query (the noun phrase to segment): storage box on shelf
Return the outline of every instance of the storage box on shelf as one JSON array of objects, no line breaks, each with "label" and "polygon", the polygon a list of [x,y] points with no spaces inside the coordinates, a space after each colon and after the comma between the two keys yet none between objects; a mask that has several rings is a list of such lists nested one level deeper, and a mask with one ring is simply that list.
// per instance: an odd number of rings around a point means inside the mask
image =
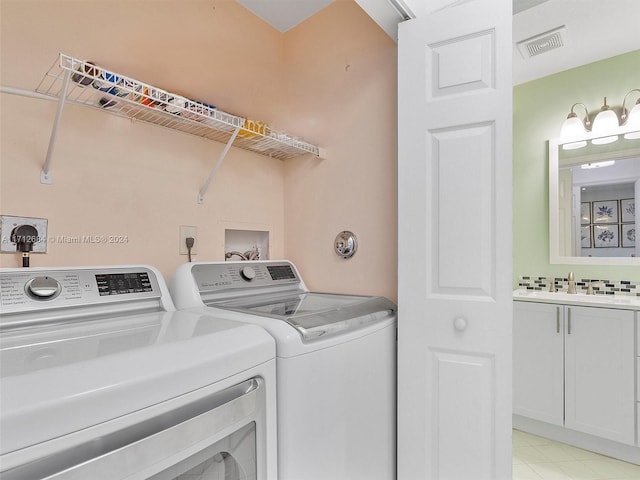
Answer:
[{"label": "storage box on shelf", "polygon": [[[205,103],[192,100],[169,92],[86,61],[79,60],[61,53],[59,58],[46,74],[37,89],[38,93],[59,98],[63,96],[65,101],[95,108],[114,114],[146,122],[225,143],[229,141],[236,130],[246,133],[236,136],[233,145],[243,149],[283,160],[309,153],[320,158],[320,148],[286,134],[271,131],[268,127],[257,131],[245,127],[245,119],[225,112]],[[69,74],[71,81],[64,82]]]}]

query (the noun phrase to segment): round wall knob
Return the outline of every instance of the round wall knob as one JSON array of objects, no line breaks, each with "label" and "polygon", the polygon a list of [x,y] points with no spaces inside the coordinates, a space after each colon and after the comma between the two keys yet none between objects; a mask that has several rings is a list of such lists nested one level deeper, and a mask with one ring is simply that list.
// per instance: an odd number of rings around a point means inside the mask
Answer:
[{"label": "round wall knob", "polygon": [[240,274],[244,280],[249,281],[253,280],[255,278],[256,274],[255,270],[251,267],[250,266],[246,266],[242,268],[241,267]]},{"label": "round wall knob", "polygon": [[352,257],[356,253],[357,249],[357,239],[354,233],[350,231],[341,231],[336,237],[334,241],[334,245],[335,251],[339,256],[345,259]]},{"label": "round wall knob", "polygon": [[61,285],[55,278],[47,276],[41,276],[39,277],[35,277],[28,281],[25,286],[25,290],[29,296],[37,300],[49,300],[57,297],[61,290]]},{"label": "round wall knob", "polygon": [[467,320],[461,317],[459,317],[454,320],[454,328],[458,331],[464,331],[467,327]]}]

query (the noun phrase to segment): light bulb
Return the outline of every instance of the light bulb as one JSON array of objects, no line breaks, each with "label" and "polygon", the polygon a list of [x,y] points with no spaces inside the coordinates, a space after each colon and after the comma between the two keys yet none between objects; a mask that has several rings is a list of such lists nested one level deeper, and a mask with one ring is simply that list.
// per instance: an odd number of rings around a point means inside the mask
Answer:
[{"label": "light bulb", "polygon": [[626,133],[624,136],[625,139],[640,139],[640,100],[639,98],[636,104],[627,115],[626,118],[625,126],[634,128],[636,131]]},{"label": "light bulb", "polygon": [[593,139],[592,143],[597,145],[606,144],[614,142],[618,139],[618,135],[607,135],[618,129],[619,125],[619,121],[615,112],[610,109],[606,102],[606,98],[605,96],[603,105],[600,112],[598,113],[593,122],[592,129],[592,134],[603,135]]},{"label": "light bulb", "polygon": [[562,139],[569,139],[582,136],[588,131],[585,128],[584,123],[574,114],[570,114],[570,116],[563,122],[560,135]]},{"label": "light bulb", "polygon": [[[590,124],[588,119],[589,115],[588,111],[585,105],[581,103],[575,103],[571,108],[569,115],[562,125],[560,134],[560,138],[563,143],[562,148],[564,150],[571,150],[581,148],[587,145],[586,141],[580,139],[584,137],[584,135],[588,133],[587,126]],[[586,114],[585,121],[581,120],[574,111],[575,106],[580,106],[584,108]]]}]

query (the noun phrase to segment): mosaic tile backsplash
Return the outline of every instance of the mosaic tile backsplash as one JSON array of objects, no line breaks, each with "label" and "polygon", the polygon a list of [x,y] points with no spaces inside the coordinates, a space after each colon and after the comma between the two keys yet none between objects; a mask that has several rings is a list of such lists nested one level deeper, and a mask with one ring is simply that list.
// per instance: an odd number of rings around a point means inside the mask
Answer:
[{"label": "mosaic tile backsplash", "polygon": [[[580,279],[576,278],[576,289],[578,293],[586,293],[590,282],[593,286],[594,294],[605,295],[617,295],[640,296],[640,281],[615,280],[599,279]],[[530,290],[549,291],[550,285],[554,282],[558,292],[567,292],[568,280],[566,277],[549,277],[527,276],[520,276],[518,282],[519,288]]]}]

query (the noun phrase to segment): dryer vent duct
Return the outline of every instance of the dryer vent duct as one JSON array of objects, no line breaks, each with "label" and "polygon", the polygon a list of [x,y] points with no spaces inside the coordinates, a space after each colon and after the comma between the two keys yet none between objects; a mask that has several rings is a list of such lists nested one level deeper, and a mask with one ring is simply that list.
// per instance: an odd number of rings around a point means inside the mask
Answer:
[{"label": "dryer vent duct", "polygon": [[526,59],[563,47],[565,43],[563,36],[567,27],[563,26],[554,29],[518,42],[517,45],[522,57]]}]

